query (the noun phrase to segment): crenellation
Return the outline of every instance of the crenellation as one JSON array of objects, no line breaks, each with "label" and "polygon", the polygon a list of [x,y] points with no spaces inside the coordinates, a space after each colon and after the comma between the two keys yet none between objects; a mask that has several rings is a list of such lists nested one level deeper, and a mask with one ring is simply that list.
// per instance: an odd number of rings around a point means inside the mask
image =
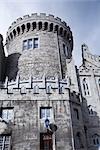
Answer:
[{"label": "crenellation", "polygon": [[[22,17],[24,18],[21,17],[17,19],[17,20],[13,22],[11,26],[10,26],[8,30],[8,34],[6,35],[10,36],[9,35],[13,30],[19,26],[21,28],[20,26],[24,24],[22,23],[26,24],[26,20],[27,22],[29,19],[29,23],[32,24],[32,20],[34,19],[38,24],[39,20],[42,21],[42,25],[44,23],[44,19],[48,21],[47,22],[51,21],[49,22],[54,23],[54,27],[57,23],[59,27],[60,26],[62,26],[62,27],[66,29],[64,30],[68,30],[68,28],[66,22],[63,21],[63,23],[59,17],[54,18],[54,16],[50,14],[49,14],[47,17],[45,13],[40,13],[40,15],[39,15],[36,13],[33,14],[30,15],[32,16],[26,15]],[[70,32],[70,29],[69,30]],[[64,33],[63,34],[64,36]]]},{"label": "crenellation", "polygon": [[28,15],[24,15],[23,18],[23,20],[30,18],[30,16]]},{"label": "crenellation", "polygon": [[[6,79],[5,86],[3,89],[8,89],[8,94],[13,94],[13,89],[19,89],[22,91],[20,92],[26,94],[26,89],[33,89],[34,92],[35,90],[35,88],[38,87],[38,89],[42,89],[42,90],[44,89],[48,94],[48,90],[50,87],[50,91],[52,91],[54,89],[59,90],[56,92],[60,94],[64,93],[65,90],[69,88],[69,81],[68,77],[67,80],[63,79],[65,80],[61,80],[57,78],[57,77],[53,79],[54,78],[50,79],[46,79],[44,76],[44,78],[40,80],[41,79],[35,79],[35,80],[31,77],[27,80],[20,80],[20,77],[17,76],[16,81],[13,81],[9,82],[8,79]],[[53,92],[49,92],[51,93]]]}]

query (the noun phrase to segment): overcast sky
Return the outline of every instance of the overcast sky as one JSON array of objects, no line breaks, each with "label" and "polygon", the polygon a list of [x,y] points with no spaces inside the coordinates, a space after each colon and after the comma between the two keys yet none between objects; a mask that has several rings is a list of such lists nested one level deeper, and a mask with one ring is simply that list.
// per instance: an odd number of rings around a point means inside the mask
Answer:
[{"label": "overcast sky", "polygon": [[100,55],[100,9],[100,0],[0,0],[0,33],[4,35],[4,39],[6,36],[6,32],[13,21],[20,17],[21,17],[24,15],[34,13],[40,13],[42,12],[48,14],[52,14],[56,16],[54,17],[59,17],[63,20],[67,22],[67,24],[71,27],[72,33],[73,31],[74,45],[73,54],[75,62],[78,65],[81,61],[81,45],[82,43],[86,43],[93,54],[95,54]]}]

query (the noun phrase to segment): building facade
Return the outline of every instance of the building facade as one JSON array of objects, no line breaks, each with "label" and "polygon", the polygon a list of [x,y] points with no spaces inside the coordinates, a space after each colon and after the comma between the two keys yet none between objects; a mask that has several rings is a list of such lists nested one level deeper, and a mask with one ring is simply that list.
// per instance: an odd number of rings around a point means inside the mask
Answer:
[{"label": "building facade", "polygon": [[3,150],[75,150],[98,150],[100,143],[100,107],[99,109],[100,101],[100,57],[91,54],[85,44],[82,45],[82,54],[83,62],[79,69],[75,66],[72,55],[73,47],[73,39],[72,32],[67,24],[59,18],[52,15],[48,15],[41,13],[40,15],[34,14],[30,16],[26,15],[22,18],[18,18],[8,29],[6,41],[6,48],[8,52],[8,57],[5,57],[3,42],[3,37],[0,35],[0,67],[1,71],[0,78],[0,116],[1,114],[0,123],[0,149]]}]

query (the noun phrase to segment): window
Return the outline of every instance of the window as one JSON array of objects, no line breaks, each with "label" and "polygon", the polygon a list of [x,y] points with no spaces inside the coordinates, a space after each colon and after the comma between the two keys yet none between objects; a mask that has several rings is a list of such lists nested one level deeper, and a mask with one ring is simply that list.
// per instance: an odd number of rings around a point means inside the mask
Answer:
[{"label": "window", "polygon": [[77,132],[75,139],[75,148],[77,149],[84,148],[82,141],[82,136],[80,132]]},{"label": "window", "polygon": [[13,121],[14,117],[14,115],[13,108],[2,108],[2,119],[6,121],[6,122]]},{"label": "window", "polygon": [[100,78],[98,81],[99,87],[100,89]]},{"label": "window", "polygon": [[53,147],[52,144],[53,146],[52,141],[52,135],[49,133],[50,134],[46,133],[40,133],[40,150],[53,150]]},{"label": "window", "polygon": [[35,39],[31,39],[25,40],[23,42],[23,50],[34,49],[34,48],[38,48],[38,38],[33,38]]},{"label": "window", "polygon": [[68,50],[66,46],[65,45],[64,43],[63,45],[63,50],[65,57],[68,57]]},{"label": "window", "polygon": [[93,141],[93,145],[99,145],[100,143],[100,136],[98,134],[94,134],[92,137]]},{"label": "window", "polygon": [[38,38],[34,38],[34,48],[38,48]]},{"label": "window", "polygon": [[32,39],[28,39],[28,49],[31,49],[33,44],[33,43]]},{"label": "window", "polygon": [[40,118],[42,119],[46,119],[51,117],[51,113],[52,109],[51,107],[41,107],[40,110]]},{"label": "window", "polygon": [[9,135],[0,135],[0,150],[10,150],[10,144],[11,136]]},{"label": "window", "polygon": [[79,120],[79,112],[77,108],[74,108],[74,115],[77,120]]},{"label": "window", "polygon": [[89,93],[90,95],[89,90],[88,84],[85,77],[83,80],[83,85],[84,95],[89,95]]},{"label": "window", "polygon": [[23,41],[23,50],[26,50],[27,48],[27,40]]}]

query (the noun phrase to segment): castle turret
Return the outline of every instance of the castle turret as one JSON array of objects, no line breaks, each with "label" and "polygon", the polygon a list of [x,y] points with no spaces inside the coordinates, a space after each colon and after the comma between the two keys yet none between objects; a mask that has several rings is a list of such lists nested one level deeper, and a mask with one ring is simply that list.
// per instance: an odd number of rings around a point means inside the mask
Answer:
[{"label": "castle turret", "polygon": [[18,61],[18,74],[19,72],[21,78],[27,78],[30,76],[29,75],[41,77],[45,75],[46,76],[59,76],[62,78],[64,78],[67,69],[66,66],[66,58],[71,58],[72,54],[73,46],[73,40],[72,33],[69,27],[65,22],[62,22],[60,18],[56,17],[55,19],[53,15],[46,16],[46,14],[41,13],[40,15],[34,14],[30,15],[32,16],[26,15],[22,18],[18,18],[15,22],[14,21],[10,27],[9,27],[7,35],[7,48],[9,55],[13,54],[14,53],[18,53],[21,55]]}]

